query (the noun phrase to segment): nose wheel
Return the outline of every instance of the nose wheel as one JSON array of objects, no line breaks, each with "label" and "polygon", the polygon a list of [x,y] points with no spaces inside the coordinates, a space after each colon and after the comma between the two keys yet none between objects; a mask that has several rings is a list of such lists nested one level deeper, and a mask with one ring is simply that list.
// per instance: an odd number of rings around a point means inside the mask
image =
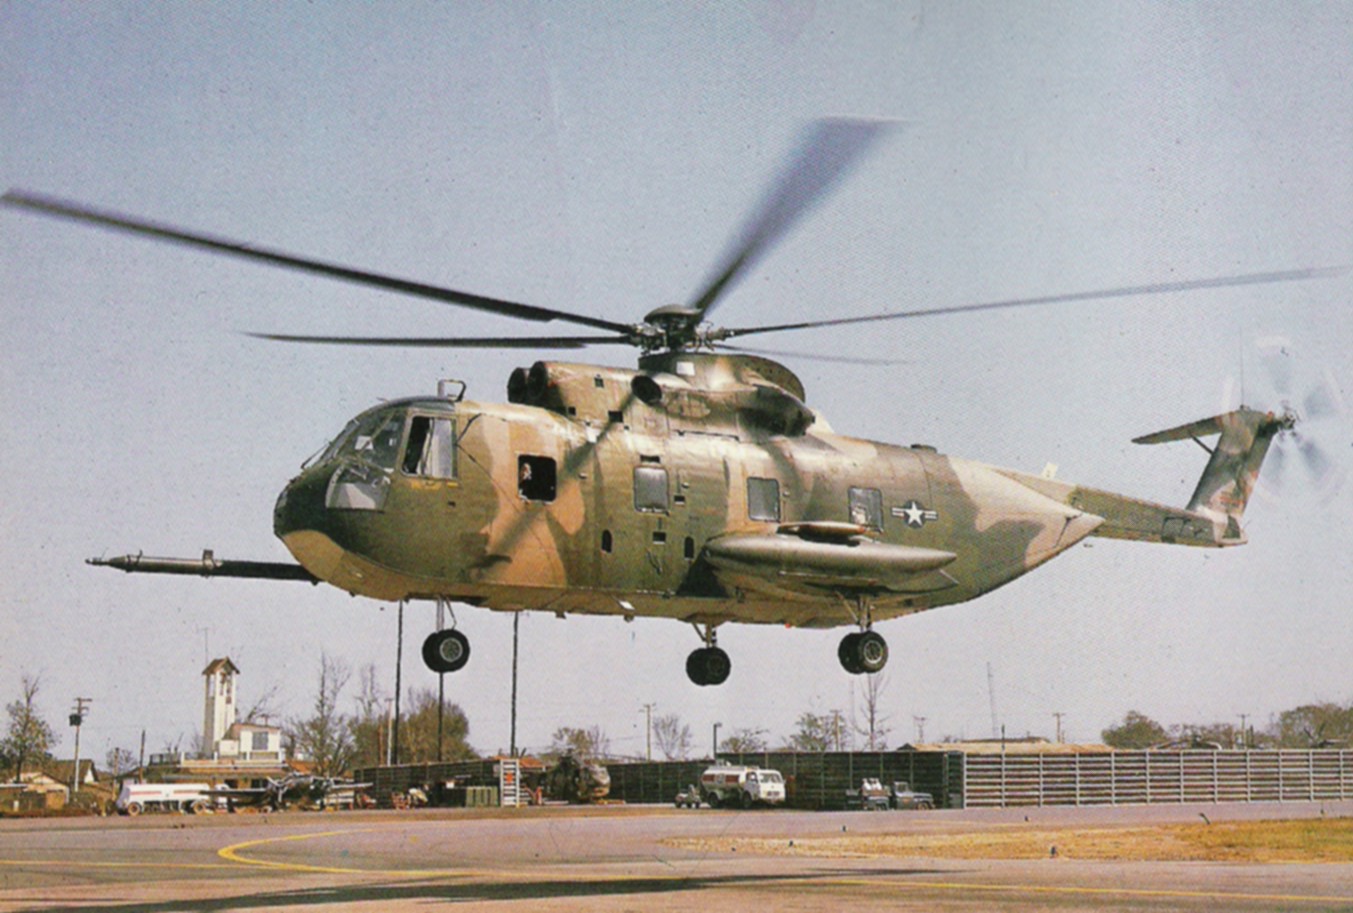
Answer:
[{"label": "nose wheel", "polygon": [[[700,686],[708,686],[719,685],[726,681],[731,671],[731,661],[727,653],[716,645],[716,635],[713,626],[707,626],[701,635],[707,645],[692,652],[688,657],[686,664],[686,671],[691,681]],[[700,632],[700,626],[695,627]]]},{"label": "nose wheel", "polygon": [[882,670],[886,665],[889,653],[886,641],[882,636],[871,630],[850,633],[842,639],[838,649],[838,657],[843,667],[848,672],[855,675],[876,673]]},{"label": "nose wheel", "polygon": [[726,681],[731,671],[731,660],[725,651],[716,646],[697,649],[688,656],[686,670],[691,681],[700,686],[719,685]]},{"label": "nose wheel", "polygon": [[425,664],[434,672],[444,673],[457,671],[465,666],[469,659],[470,649],[468,639],[456,629],[436,631],[424,641],[422,653]]}]

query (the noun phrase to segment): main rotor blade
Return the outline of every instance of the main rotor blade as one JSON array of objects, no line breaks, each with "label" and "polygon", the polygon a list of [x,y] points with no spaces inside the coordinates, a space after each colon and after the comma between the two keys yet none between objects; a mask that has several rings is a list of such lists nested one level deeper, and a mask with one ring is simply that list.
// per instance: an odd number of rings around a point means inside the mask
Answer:
[{"label": "main rotor blade", "polygon": [[1349,266],[1315,267],[1284,271],[1247,274],[1141,285],[1110,289],[952,306],[787,324],[725,329],[719,331],[719,338],[725,339],[754,334],[963,313],[1158,294],[1195,290],[1298,281],[1341,276],[1349,272]]},{"label": "main rotor blade", "polygon": [[782,174],[771,184],[762,200],[738,233],[723,259],[691,306],[703,318],[738,277],[781,239],[799,219],[823,197],[862,159],[863,155],[881,135],[898,126],[901,122],[876,119],[835,118],[817,121],[806,132],[796,153]]},{"label": "main rotor blade", "polygon": [[247,332],[246,335],[256,338],[282,342],[374,346],[389,346],[435,348],[488,348],[521,349],[547,348],[558,349],[580,349],[590,345],[629,344],[629,337],[577,337],[555,336],[527,337],[471,337],[449,338],[417,337],[361,337],[300,335]]},{"label": "main rotor blade", "polygon": [[502,315],[541,322],[559,320],[625,334],[631,329],[626,325],[599,318],[498,299],[430,285],[316,260],[203,233],[190,232],[165,224],[86,206],[79,203],[13,189],[0,197],[1,204],[161,240],[354,283]]},{"label": "main rotor blade", "polygon": [[860,357],[844,355],[802,352],[729,345],[715,343],[712,348],[722,351],[727,351],[778,358],[790,358],[807,361],[874,366],[894,366],[908,364],[908,360]]}]

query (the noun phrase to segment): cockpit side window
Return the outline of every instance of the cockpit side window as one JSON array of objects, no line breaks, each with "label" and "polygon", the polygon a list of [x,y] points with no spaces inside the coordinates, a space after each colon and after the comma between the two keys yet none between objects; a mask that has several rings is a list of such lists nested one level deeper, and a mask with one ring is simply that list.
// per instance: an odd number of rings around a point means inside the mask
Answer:
[{"label": "cockpit side window", "polygon": [[415,415],[410,420],[402,467],[403,473],[437,479],[451,479],[455,477],[455,438],[452,418]]}]

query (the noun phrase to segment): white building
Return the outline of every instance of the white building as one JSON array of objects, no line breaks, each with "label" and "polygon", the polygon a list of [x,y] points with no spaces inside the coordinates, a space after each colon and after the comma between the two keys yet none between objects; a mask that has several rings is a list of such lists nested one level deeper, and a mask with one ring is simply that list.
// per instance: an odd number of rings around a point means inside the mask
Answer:
[{"label": "white building", "polygon": [[203,747],[206,757],[217,760],[264,761],[279,762],[285,760],[282,745],[282,733],[280,727],[252,722],[237,722],[238,711],[236,681],[239,670],[229,658],[214,659],[203,671],[205,679],[205,699],[203,733]]}]

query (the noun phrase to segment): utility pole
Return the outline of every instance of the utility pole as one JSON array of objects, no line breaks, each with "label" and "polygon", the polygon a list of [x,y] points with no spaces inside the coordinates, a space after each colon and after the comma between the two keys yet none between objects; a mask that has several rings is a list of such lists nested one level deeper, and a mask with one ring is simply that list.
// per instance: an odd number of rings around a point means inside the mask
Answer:
[{"label": "utility pole", "polygon": [[718,744],[718,731],[721,725],[721,722],[713,722],[713,749],[712,758],[717,764]]},{"label": "utility pole", "polygon": [[1247,721],[1249,715],[1243,713],[1238,715],[1241,722],[1241,748],[1249,748],[1248,742]]},{"label": "utility pole", "polygon": [[1056,742],[1060,744],[1063,742],[1063,735],[1062,720],[1065,715],[1065,712],[1052,712],[1056,720]]},{"label": "utility pole", "polygon": [[652,761],[652,711],[655,706],[655,703],[646,703],[642,706],[646,714],[646,733],[647,737],[646,758],[648,761]]},{"label": "utility pole", "polygon": [[[991,722],[991,733],[993,738],[997,737],[998,733],[998,719],[994,686],[994,675],[991,663],[987,662],[987,672],[989,699]],[[999,732],[1003,743],[1004,739],[1003,731]]]},{"label": "utility pole", "polygon": [[76,705],[69,717],[70,725],[75,728],[74,758],[71,788],[72,799],[78,791],[80,778],[79,774],[80,768],[79,746],[80,742],[80,731],[87,708],[87,704],[93,703],[91,698],[77,697],[75,701]]},{"label": "utility pole", "polygon": [[927,719],[925,716],[912,716],[917,729],[917,743],[924,743],[924,725]]},{"label": "utility pole", "polygon": [[404,607],[405,603],[402,599],[398,605],[397,642],[397,651],[395,677],[394,712],[391,734],[390,755],[392,765],[398,764],[399,758],[400,689],[402,685],[402,650]]}]

